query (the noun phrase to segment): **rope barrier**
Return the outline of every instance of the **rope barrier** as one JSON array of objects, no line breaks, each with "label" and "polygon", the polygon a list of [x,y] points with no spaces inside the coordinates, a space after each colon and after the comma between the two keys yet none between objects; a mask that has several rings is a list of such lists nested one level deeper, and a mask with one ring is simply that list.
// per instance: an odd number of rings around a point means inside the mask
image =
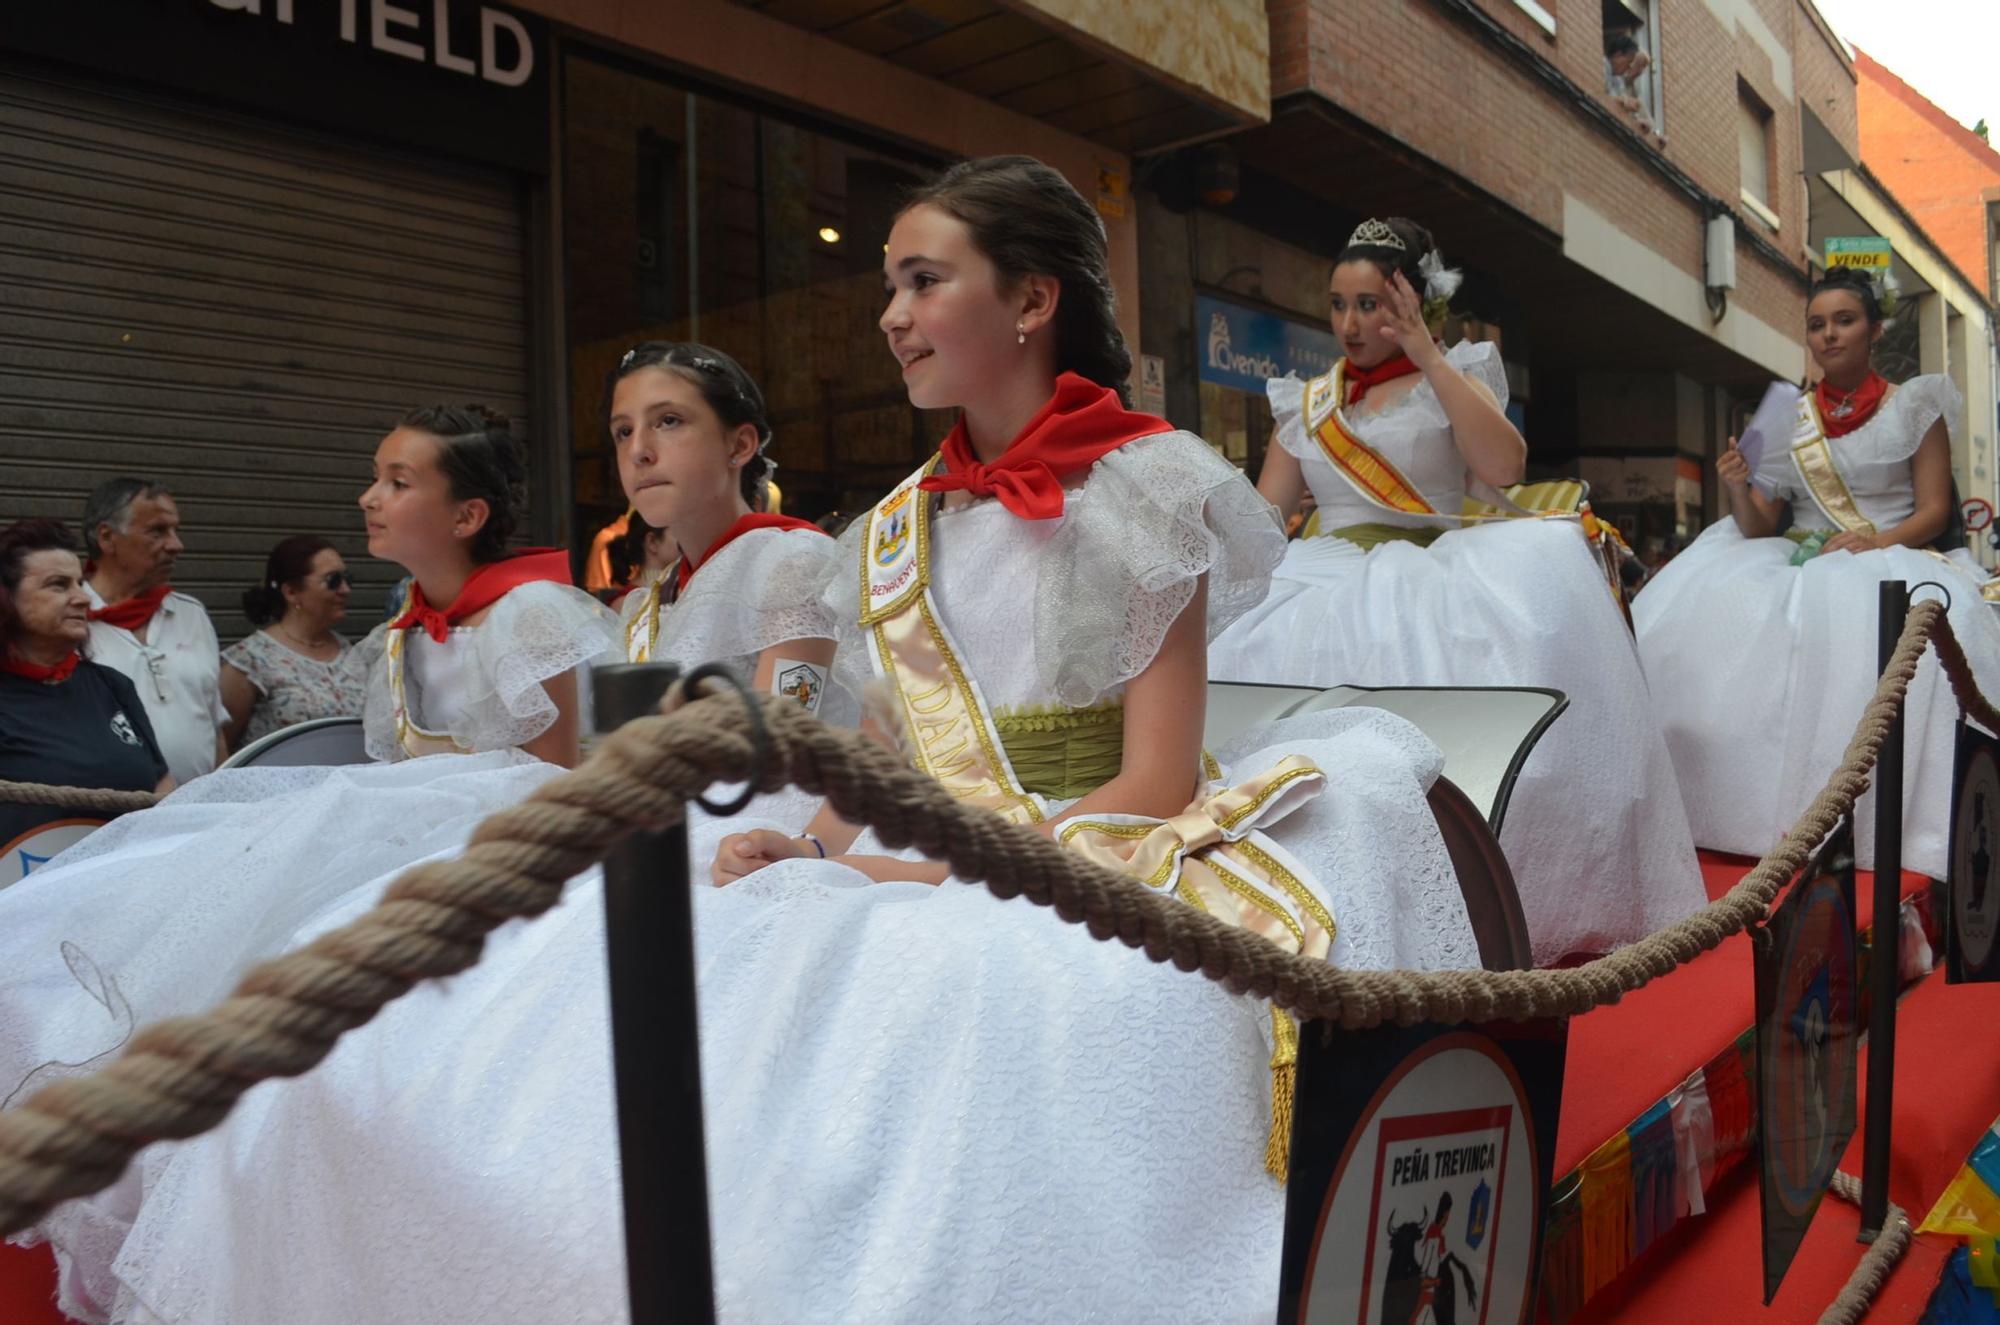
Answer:
[{"label": "rope barrier", "polygon": [[[1857,1325],[1894,1266],[1907,1249],[1912,1239],[1912,1230],[1905,1211],[1890,1202],[1883,1226],[1858,1264],[1840,1293],[1819,1318],[1819,1325]],[[1829,1186],[1829,1192],[1855,1205],[1861,1204],[1861,1181],[1849,1173],[1837,1170]]]},{"label": "rope barrier", "polygon": [[[629,832],[665,828],[711,783],[747,781],[757,766],[754,725],[734,692],[690,699],[678,685],[653,716],[613,732],[584,765],[481,823],[461,857],[417,866],[398,876],[372,911],[294,952],[256,965],[216,1009],[147,1026],[108,1067],[46,1086],[0,1117],[0,1237],[30,1226],[56,1204],[109,1187],[145,1144],[195,1136],[218,1125],[252,1084],[312,1069],[340,1037],[422,980],[459,973],[479,961],[485,935],[509,919],[537,917],[555,904],[569,878],[597,863]],[[2000,715],[1979,691],[1938,601],[1916,604],[1838,768],[1786,838],[1726,894],[1690,918],[1584,966],[1554,971],[1353,972],[1286,952],[1258,936],[1160,894],[970,805],[860,732],[829,728],[784,697],[762,699],[768,749],[758,790],[794,785],[825,797],[846,820],[870,826],[889,847],[914,847],[1003,898],[1023,897],[1092,932],[1298,1013],[1353,1028],[1430,1020],[1449,1024],[1574,1015],[1609,1004],[1767,917],[1771,903],[1859,796],[1928,643],[1933,645],[1964,711],[2000,731]],[[1901,1250],[1881,1247],[1885,1268]]]},{"label": "rope barrier", "polygon": [[153,792],[78,787],[0,780],[0,802],[90,811],[113,816],[152,807],[161,798]]}]

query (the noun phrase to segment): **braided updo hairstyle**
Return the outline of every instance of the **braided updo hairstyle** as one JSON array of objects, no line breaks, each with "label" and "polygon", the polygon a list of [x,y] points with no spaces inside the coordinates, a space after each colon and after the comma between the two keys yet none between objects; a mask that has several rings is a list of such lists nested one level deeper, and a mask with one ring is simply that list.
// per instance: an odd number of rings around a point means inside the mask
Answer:
[{"label": "braided updo hairstyle", "polygon": [[474,538],[471,550],[475,563],[484,564],[506,558],[507,545],[526,509],[526,465],[522,445],[512,434],[508,418],[479,405],[456,406],[434,405],[412,410],[401,419],[398,426],[427,434],[439,443],[439,468],[446,477],[452,501],[485,500],[489,516]]},{"label": "braided updo hairstyle", "polygon": [[1859,301],[1871,326],[1879,326],[1884,322],[1885,312],[1883,296],[1875,281],[1864,271],[1849,267],[1833,267],[1811,286],[1808,302],[1825,292],[1840,291],[1854,295]]},{"label": "braided updo hairstyle", "polygon": [[608,435],[616,385],[624,378],[644,368],[657,367],[670,371],[697,387],[728,433],[746,424],[756,429],[758,452],[742,469],[739,475],[740,494],[753,511],[765,508],[767,484],[776,466],[766,453],[773,436],[764,396],[754,379],[734,358],[722,351],[700,343],[647,341],[628,351],[607,375],[602,393],[601,430]]},{"label": "braided updo hairstyle", "polygon": [[1115,319],[1115,294],[1109,277],[1106,230],[1095,210],[1059,172],[1030,156],[1008,155],[969,160],[953,166],[909,194],[903,212],[920,205],[933,206],[964,223],[976,248],[997,268],[1003,292],[1027,276],[1049,276],[1061,284],[1054,321],[1056,366],[1112,390],[1128,406],[1132,359]]}]

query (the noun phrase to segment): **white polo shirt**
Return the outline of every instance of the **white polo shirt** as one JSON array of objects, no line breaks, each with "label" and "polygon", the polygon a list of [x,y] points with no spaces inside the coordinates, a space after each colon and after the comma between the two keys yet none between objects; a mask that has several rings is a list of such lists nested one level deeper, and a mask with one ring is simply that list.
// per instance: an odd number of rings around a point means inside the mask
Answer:
[{"label": "white polo shirt", "polygon": [[[227,717],[219,689],[220,652],[218,638],[204,607],[196,598],[176,592],[168,595],[148,625],[144,642],[127,630],[96,620],[89,625],[91,658],[126,675],[133,682],[177,785],[215,769],[217,736]],[[86,585],[93,611],[106,605],[95,589]]]}]

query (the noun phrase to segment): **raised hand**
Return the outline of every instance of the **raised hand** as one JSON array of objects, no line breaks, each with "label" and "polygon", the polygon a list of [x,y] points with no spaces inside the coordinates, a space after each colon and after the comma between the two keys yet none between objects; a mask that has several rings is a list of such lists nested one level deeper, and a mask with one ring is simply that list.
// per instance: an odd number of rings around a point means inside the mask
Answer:
[{"label": "raised hand", "polygon": [[1423,300],[1401,271],[1396,271],[1385,284],[1382,301],[1390,316],[1380,329],[1383,336],[1392,342],[1420,368],[1428,371],[1433,361],[1443,359],[1423,315]]},{"label": "raised hand", "polygon": [[1736,437],[1732,436],[1728,439],[1726,450],[1717,458],[1716,471],[1719,479],[1730,486],[1741,488],[1748,484],[1751,476],[1748,464],[1739,451]]}]

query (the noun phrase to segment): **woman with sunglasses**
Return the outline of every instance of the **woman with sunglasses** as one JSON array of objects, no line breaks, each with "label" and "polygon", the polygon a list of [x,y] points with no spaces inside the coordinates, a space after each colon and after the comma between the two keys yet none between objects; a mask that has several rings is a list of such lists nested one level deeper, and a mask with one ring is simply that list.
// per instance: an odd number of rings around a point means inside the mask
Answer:
[{"label": "woman with sunglasses", "polygon": [[339,551],[326,538],[297,534],[278,543],[268,555],[263,582],[242,593],[244,612],[257,630],[222,653],[221,696],[230,717],[224,733],[232,750],[277,730],[313,719],[361,715],[367,680],[349,642],[333,628],[345,618],[352,581]]}]

